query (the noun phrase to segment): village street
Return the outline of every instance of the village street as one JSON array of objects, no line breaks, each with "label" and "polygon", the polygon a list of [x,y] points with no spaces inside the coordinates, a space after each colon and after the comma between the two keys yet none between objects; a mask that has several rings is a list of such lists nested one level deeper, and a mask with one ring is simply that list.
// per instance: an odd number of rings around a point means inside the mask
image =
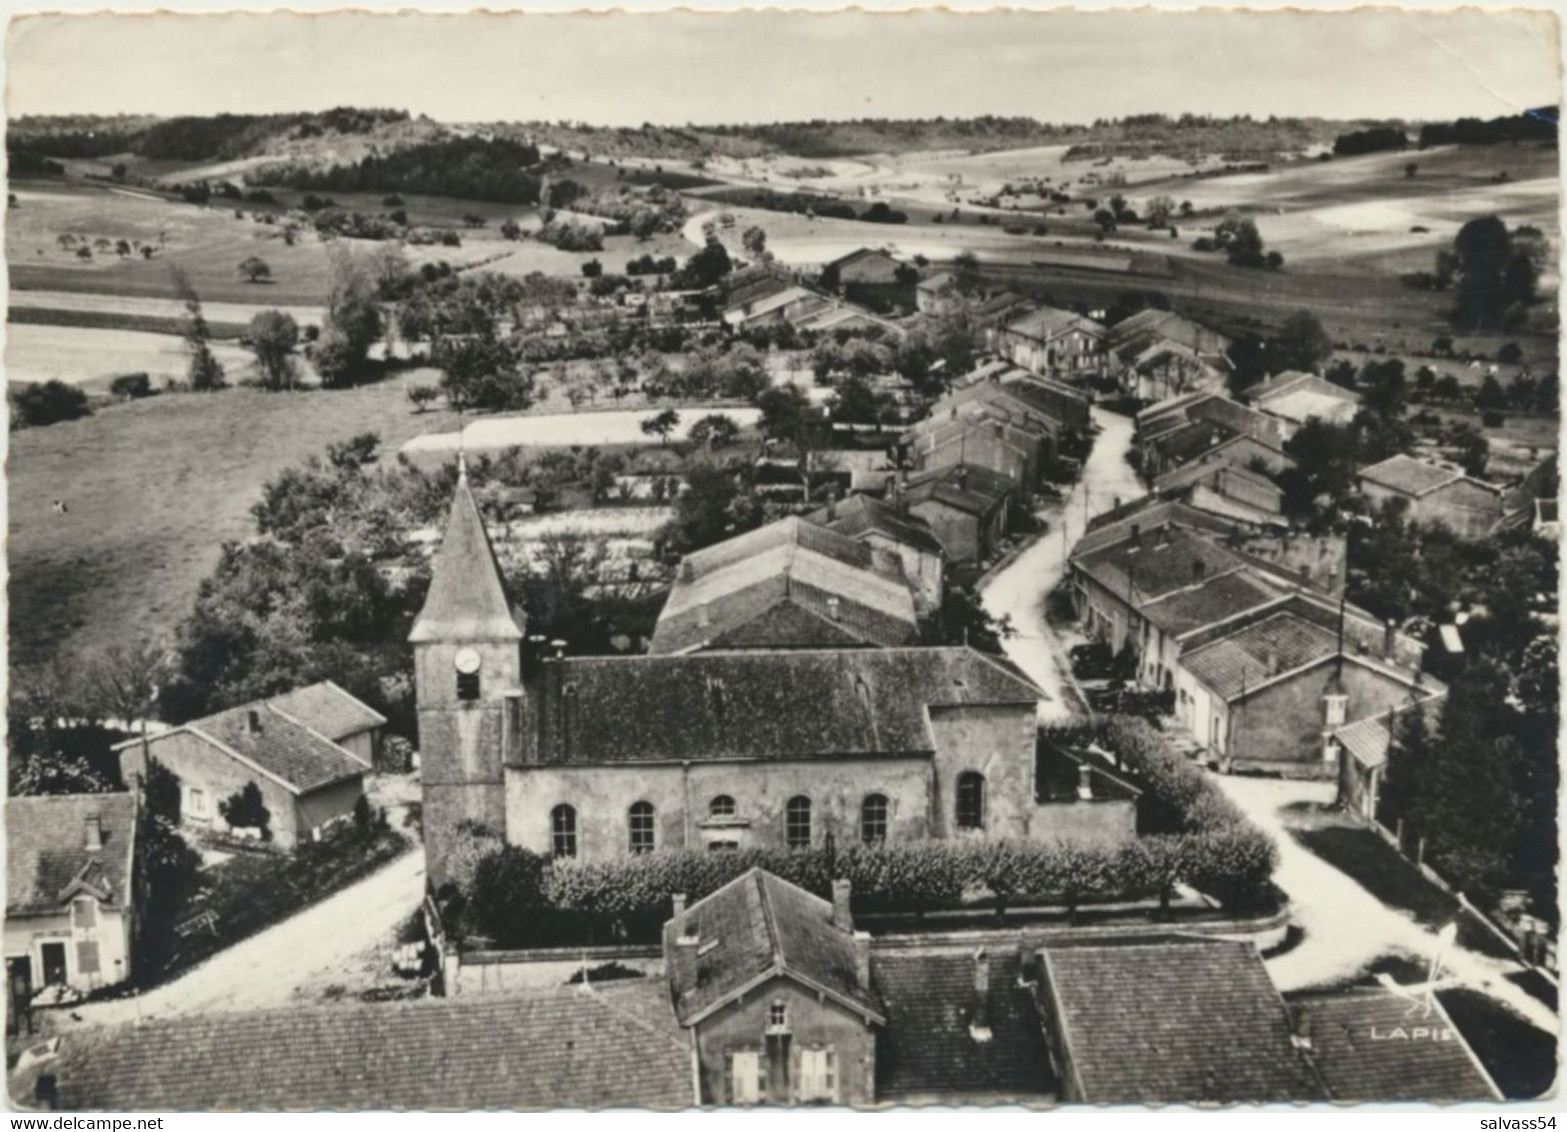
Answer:
[{"label": "village street", "polygon": [[418,846],[362,880],[287,919],[220,952],[173,981],[137,997],[122,998],[53,1012],[63,1029],[74,1023],[73,1014],[84,1024],[107,1025],[193,1014],[260,1009],[288,1004],[298,988],[350,963],[357,955],[391,937],[401,923],[415,912],[424,894],[425,856]]},{"label": "village street", "polygon": [[[1269,962],[1269,971],[1282,991],[1332,984],[1357,975],[1379,958],[1393,953],[1425,958],[1437,948],[1437,936],[1404,913],[1386,906],[1348,876],[1297,843],[1286,829],[1278,810],[1295,802],[1332,803],[1334,784],[1216,775],[1220,788],[1259,826],[1272,834],[1280,852],[1275,881],[1290,897],[1292,919],[1305,932],[1302,942]],[[1066,687],[1065,651],[1045,620],[1043,598],[1060,582],[1071,546],[1082,536],[1089,518],[1146,493],[1125,457],[1135,429],[1131,419],[1095,408],[1094,419],[1100,430],[1081,478],[1068,497],[1055,528],[989,580],[982,598],[992,616],[1009,616],[1017,633],[1005,642],[1006,654],[1052,697],[1041,709],[1042,721],[1067,719],[1072,710]],[[1445,965],[1451,977],[1498,1000],[1535,1025],[1555,1034],[1558,1019],[1547,1007],[1502,976],[1518,966],[1455,947]]]},{"label": "village street", "polygon": [[1049,723],[1065,719],[1070,713],[1065,657],[1058,640],[1045,621],[1044,598],[1062,579],[1071,547],[1083,535],[1089,518],[1146,493],[1124,455],[1135,431],[1132,419],[1096,408],[1092,418],[1100,430],[1079,480],[1061,506],[1059,517],[1052,517],[1052,529],[988,581],[982,595],[986,609],[994,618],[1009,617],[1016,632],[1004,644],[1008,657],[1047,692],[1051,699],[1041,707],[1041,719]]}]

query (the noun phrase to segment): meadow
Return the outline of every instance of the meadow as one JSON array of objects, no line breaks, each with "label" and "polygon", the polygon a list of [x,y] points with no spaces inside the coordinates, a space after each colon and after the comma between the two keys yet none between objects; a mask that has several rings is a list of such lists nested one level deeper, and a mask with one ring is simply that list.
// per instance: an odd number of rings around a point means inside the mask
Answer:
[{"label": "meadow", "polygon": [[[414,434],[455,428],[459,417],[443,410],[413,414],[405,387],[420,378],[412,373],[357,389],[274,394],[239,387],[212,394],[166,394],[101,410],[90,418],[11,434],[9,473],[9,538],[11,661],[15,663],[169,633],[188,612],[200,582],[215,567],[222,543],[254,534],[249,512],[266,481],[310,456],[323,456],[327,445],[366,431],[379,432],[386,459]],[[54,500],[66,503],[66,514],[53,513]]]}]

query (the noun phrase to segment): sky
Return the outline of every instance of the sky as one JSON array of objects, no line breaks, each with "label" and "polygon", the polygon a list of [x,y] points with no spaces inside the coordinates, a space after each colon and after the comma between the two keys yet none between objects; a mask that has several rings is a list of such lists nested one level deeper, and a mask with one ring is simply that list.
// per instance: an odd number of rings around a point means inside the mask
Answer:
[{"label": "sky", "polygon": [[1559,31],[1555,18],[1540,11],[1203,11],[911,12],[697,12],[573,14],[116,14],[24,16],[11,22],[6,51],[7,114],[148,113],[160,115],[313,110],[339,105],[396,107],[444,121],[567,120],[601,125],[706,124],[823,118],[1027,115],[1048,121],[1075,122],[1147,112],[1435,119],[1506,114],[1559,101]]}]

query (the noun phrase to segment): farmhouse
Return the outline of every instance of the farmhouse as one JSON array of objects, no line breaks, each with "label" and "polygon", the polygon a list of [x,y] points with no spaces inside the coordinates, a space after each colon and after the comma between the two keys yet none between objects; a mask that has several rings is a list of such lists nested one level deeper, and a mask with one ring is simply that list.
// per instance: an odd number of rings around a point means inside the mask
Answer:
[{"label": "farmhouse", "polygon": [[945,315],[959,308],[963,299],[957,285],[957,280],[951,273],[941,272],[920,281],[916,287],[916,305],[919,313],[936,316]]},{"label": "farmhouse", "polygon": [[1442,524],[1462,538],[1479,538],[1488,534],[1503,514],[1502,491],[1493,485],[1470,476],[1453,466],[1400,454],[1360,470],[1359,481],[1362,494],[1374,504],[1381,505],[1398,498],[1408,505],[1407,518],[1417,521]]},{"label": "farmhouse", "polygon": [[836,279],[839,285],[852,292],[854,288],[866,286],[874,287],[895,285],[902,282],[901,275],[910,269],[885,250],[862,247],[828,263],[824,268],[824,275]]},{"label": "farmhouse", "polygon": [[1285,440],[1289,439],[1311,418],[1327,424],[1340,425],[1349,423],[1359,410],[1359,399],[1355,393],[1314,374],[1287,371],[1244,391],[1242,395],[1252,407],[1284,422]]},{"label": "farmhouse", "polygon": [[953,406],[961,407],[976,402],[1003,408],[1023,419],[1043,424],[1053,437],[1059,438],[1067,434],[1086,436],[1090,425],[1090,400],[1081,390],[1056,380],[1021,370],[1005,361],[990,361],[956,380],[948,394],[931,407],[931,417],[949,415]]},{"label": "farmhouse", "polygon": [[916,642],[919,634],[913,595],[897,554],[793,516],[685,556],[655,628],[649,651],[656,655],[718,649],[805,648],[908,645]]},{"label": "farmhouse", "polygon": [[1223,392],[1230,368],[1227,354],[1231,339],[1201,324],[1170,311],[1146,309],[1116,324],[1106,332],[1106,346],[1119,367],[1117,375],[1123,393],[1136,400],[1153,403],[1193,391]]},{"label": "farmhouse", "polygon": [[887,502],[865,493],[852,495],[842,501],[830,499],[825,507],[806,516],[807,520],[836,533],[897,555],[902,563],[904,576],[913,588],[917,607],[927,611],[939,608],[942,599],[946,561],[941,545],[927,523],[909,512],[895,480]]},{"label": "farmhouse", "polygon": [[544,657],[523,651],[522,621],[509,606],[466,476],[461,476],[425,605],[412,630],[423,776],[425,838],[433,885],[444,881],[446,856],[460,823],[476,820],[539,853],[595,859],[667,847],[819,846],[829,834],[840,843],[937,837],[1027,837],[1034,828],[1035,717],[1043,692],[1002,662],[963,648],[763,649],[629,657]]},{"label": "farmhouse", "polygon": [[319,685],[272,699],[254,701],[182,725],[147,739],[136,739],[117,745],[123,778],[128,783],[144,780],[149,760],[156,760],[180,779],[182,824],[195,829],[226,833],[233,828],[224,818],[219,804],[254,783],[270,816],[263,835],[280,848],[291,849],[304,840],[317,840],[334,825],[349,819],[363,791],[363,777],[372,770],[371,756],[358,754],[330,739],[315,723],[329,731],[344,729],[360,750],[373,749],[372,736],[385,719],[334,686]]},{"label": "farmhouse", "polygon": [[138,806],[135,793],[11,797],[6,804],[6,911],[4,943],[9,993],[15,1002],[27,1002],[38,989],[67,986],[85,992],[131,979],[140,881],[134,857]]},{"label": "farmhouse", "polygon": [[1163,475],[1153,481],[1153,492],[1165,498],[1179,497],[1193,507],[1254,526],[1286,525],[1282,513],[1282,491],[1273,481],[1264,476],[1221,459],[1201,459]]},{"label": "farmhouse", "polygon": [[1051,446],[1048,432],[1014,424],[1005,419],[1004,411],[981,411],[959,417],[954,409],[948,419],[930,418],[908,434],[908,454],[918,468],[928,470],[959,464],[972,464],[1007,477],[1023,497],[1031,494],[1040,485],[1043,469],[1042,459],[1047,457]]},{"label": "farmhouse", "polygon": [[1036,374],[1066,379],[1083,378],[1097,374],[1103,370],[1104,329],[1101,324],[1072,312],[1050,307],[1043,307],[998,326],[992,334],[995,349],[1017,365]]},{"label": "farmhouse", "polygon": [[1011,479],[982,467],[966,463],[957,463],[925,470],[909,477],[903,491],[909,512],[924,520],[941,544],[946,560],[954,564],[984,561],[993,554],[1009,528],[1011,507],[1015,489]]}]

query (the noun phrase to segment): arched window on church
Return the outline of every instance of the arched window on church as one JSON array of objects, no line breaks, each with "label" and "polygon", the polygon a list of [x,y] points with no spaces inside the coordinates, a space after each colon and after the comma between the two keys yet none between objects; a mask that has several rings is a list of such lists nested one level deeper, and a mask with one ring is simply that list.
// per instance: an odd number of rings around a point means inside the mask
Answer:
[{"label": "arched window on church", "polygon": [[650,802],[642,801],[632,805],[628,811],[629,841],[630,851],[635,854],[651,852],[655,847],[655,820],[656,814],[654,806]]},{"label": "arched window on church", "polygon": [[887,840],[889,803],[885,795],[874,793],[866,796],[862,803],[861,820],[861,834],[863,842],[868,845],[882,845]]},{"label": "arched window on church", "polygon": [[956,784],[956,804],[955,808],[956,824],[959,829],[980,829],[984,827],[985,811],[985,780],[983,775],[975,771],[966,771],[958,776]]},{"label": "arched window on church", "polygon": [[571,858],[577,856],[577,820],[575,808],[567,804],[562,804],[551,809],[552,855],[558,858]]},{"label": "arched window on church", "polygon": [[785,822],[786,844],[789,849],[809,849],[812,843],[812,801],[806,796],[796,796],[788,801],[786,807]]}]

